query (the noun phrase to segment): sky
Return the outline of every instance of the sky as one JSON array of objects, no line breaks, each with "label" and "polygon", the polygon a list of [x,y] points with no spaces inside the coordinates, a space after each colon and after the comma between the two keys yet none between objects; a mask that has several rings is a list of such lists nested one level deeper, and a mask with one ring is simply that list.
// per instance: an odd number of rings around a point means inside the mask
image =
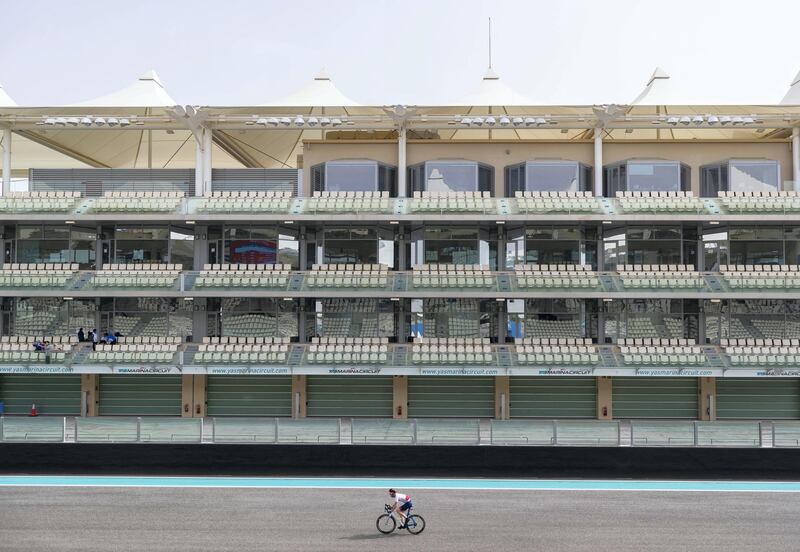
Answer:
[{"label": "sky", "polygon": [[365,105],[414,104],[447,104],[470,93],[478,84],[488,66],[487,19],[492,17],[492,63],[504,83],[540,104],[582,104],[629,103],[642,89],[657,65],[671,76],[672,89],[683,104],[778,103],[800,68],[800,43],[797,32],[800,15],[799,0],[602,0],[366,0],[224,1],[140,0],[124,2],[111,0],[3,0],[0,4],[0,84],[18,104],[31,106],[60,105],[84,101],[122,88],[150,69],[155,69],[171,96],[181,104],[214,105],[262,105],[302,87],[324,68],[344,94]]}]

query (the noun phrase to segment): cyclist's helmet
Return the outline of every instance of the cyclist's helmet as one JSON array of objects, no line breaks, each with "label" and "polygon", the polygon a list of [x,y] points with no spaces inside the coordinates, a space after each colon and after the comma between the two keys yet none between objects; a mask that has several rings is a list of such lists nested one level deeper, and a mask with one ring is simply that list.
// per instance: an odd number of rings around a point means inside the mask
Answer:
[{"label": "cyclist's helmet", "polygon": [[394,496],[396,493],[397,492],[393,489],[389,489],[389,491],[388,491],[391,496]]}]

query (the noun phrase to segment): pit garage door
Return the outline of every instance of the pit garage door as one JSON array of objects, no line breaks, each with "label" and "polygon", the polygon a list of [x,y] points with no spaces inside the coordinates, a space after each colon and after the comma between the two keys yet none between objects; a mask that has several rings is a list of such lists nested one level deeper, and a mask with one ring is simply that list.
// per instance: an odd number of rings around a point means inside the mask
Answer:
[{"label": "pit garage door", "polygon": [[391,376],[307,376],[307,416],[356,417],[392,417],[393,383]]},{"label": "pit garage door", "polygon": [[800,419],[800,379],[716,378],[717,419]]},{"label": "pit garage door", "polygon": [[291,393],[291,376],[208,376],[207,383],[207,411],[209,416],[256,416],[275,417],[290,416],[292,400]]},{"label": "pit garage door", "polygon": [[36,404],[38,415],[80,415],[81,385],[79,375],[1,375],[0,380],[0,402],[4,403],[5,414],[30,414],[32,403]]},{"label": "pit garage door", "polygon": [[494,392],[495,386],[495,377],[435,377],[417,376],[408,378],[408,413],[410,417],[479,417],[490,418],[495,416]]},{"label": "pit garage door", "polygon": [[596,378],[574,377],[523,377],[511,376],[509,394],[510,417],[580,418],[596,418]]},{"label": "pit garage door", "polygon": [[679,378],[613,377],[612,382],[613,418],[668,418],[697,419],[698,413],[698,378]]},{"label": "pit garage door", "polygon": [[99,415],[110,415],[143,416],[149,415],[168,416],[179,416],[181,412],[181,375],[100,375],[100,396]]}]

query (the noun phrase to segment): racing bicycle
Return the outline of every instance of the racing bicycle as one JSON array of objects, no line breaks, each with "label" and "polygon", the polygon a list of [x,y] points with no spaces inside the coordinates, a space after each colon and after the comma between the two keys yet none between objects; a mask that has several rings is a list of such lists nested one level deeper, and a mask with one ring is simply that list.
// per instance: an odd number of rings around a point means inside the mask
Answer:
[{"label": "racing bicycle", "polygon": [[398,525],[398,520],[392,506],[385,504],[385,513],[379,516],[376,521],[376,526],[379,532],[385,534],[389,534],[396,529],[400,530],[404,528],[410,533],[416,535],[421,533],[425,528],[426,524],[424,518],[419,515],[410,513],[413,507],[406,512],[406,525],[402,526]]}]

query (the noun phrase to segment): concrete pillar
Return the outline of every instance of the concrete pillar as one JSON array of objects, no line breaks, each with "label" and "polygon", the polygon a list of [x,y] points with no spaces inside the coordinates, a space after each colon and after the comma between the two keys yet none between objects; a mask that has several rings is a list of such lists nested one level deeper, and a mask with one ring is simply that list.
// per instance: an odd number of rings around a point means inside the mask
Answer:
[{"label": "concrete pillar", "polygon": [[307,414],[307,391],[307,376],[303,375],[299,375],[295,376],[292,376],[292,385],[291,389],[292,395],[292,418],[305,418]]},{"label": "concrete pillar", "polygon": [[212,167],[213,133],[210,128],[205,128],[203,135],[203,174],[204,188],[203,186],[204,193],[212,191]]},{"label": "concrete pillar", "polygon": [[393,378],[393,419],[408,419],[408,376],[396,375]]},{"label": "concrete pillar", "polygon": [[510,411],[509,407],[510,401],[510,376],[495,376],[495,418],[499,420],[506,420],[510,419]]},{"label": "concrete pillar", "polygon": [[99,374],[81,374],[81,394],[82,416],[97,416],[99,408]]},{"label": "concrete pillar", "polygon": [[698,420],[705,421],[712,421],[716,420],[716,377],[701,377],[698,382]]},{"label": "concrete pillar", "polygon": [[408,195],[406,177],[407,177],[406,158],[407,149],[406,130],[405,126],[401,126],[399,129],[398,138],[398,157],[397,180],[397,193],[398,197],[405,197]]},{"label": "concrete pillar", "polygon": [[594,195],[601,198],[603,194],[603,155],[602,128],[595,128],[594,133]]},{"label": "concrete pillar", "polygon": [[202,375],[198,374],[193,376],[194,380],[193,387],[193,403],[192,416],[198,418],[206,417],[206,406],[207,384],[207,375]]},{"label": "concrete pillar", "polygon": [[194,376],[185,374],[181,376],[181,400],[182,404],[181,411],[181,417],[188,418],[192,417],[194,398]]},{"label": "concrete pillar", "polygon": [[609,376],[601,376],[596,378],[596,388],[597,398],[596,402],[597,408],[597,420],[611,420],[613,417],[613,399],[612,378]]},{"label": "concrete pillar", "polygon": [[11,182],[11,158],[12,136],[11,128],[3,130],[3,153],[2,176],[2,185],[0,188],[0,196],[6,195],[10,192]]},{"label": "concrete pillar", "polygon": [[201,142],[196,139],[195,142],[195,196],[202,196],[204,192],[204,170],[203,166],[204,162],[203,146]]},{"label": "concrete pillar", "polygon": [[800,190],[800,128],[795,127],[792,132],[792,147],[793,179],[794,183],[793,190]]},{"label": "concrete pillar", "polygon": [[[193,265],[192,269],[198,271],[203,269],[203,265],[209,262],[208,259],[208,226],[202,225],[196,225],[193,243]],[[184,269],[188,269],[190,267],[184,267]]]},{"label": "concrete pillar", "polygon": [[200,343],[203,337],[208,335],[208,319],[206,307],[206,298],[195,298],[192,313],[192,341],[196,343]]}]

